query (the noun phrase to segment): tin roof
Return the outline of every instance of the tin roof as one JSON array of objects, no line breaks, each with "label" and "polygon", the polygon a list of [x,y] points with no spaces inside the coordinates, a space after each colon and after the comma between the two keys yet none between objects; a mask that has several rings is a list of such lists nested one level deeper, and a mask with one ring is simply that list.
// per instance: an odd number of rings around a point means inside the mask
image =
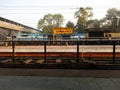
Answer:
[{"label": "tin roof", "polygon": [[120,32],[120,29],[114,28],[90,28],[85,30],[88,32],[100,31],[107,32],[113,32],[117,33]]}]

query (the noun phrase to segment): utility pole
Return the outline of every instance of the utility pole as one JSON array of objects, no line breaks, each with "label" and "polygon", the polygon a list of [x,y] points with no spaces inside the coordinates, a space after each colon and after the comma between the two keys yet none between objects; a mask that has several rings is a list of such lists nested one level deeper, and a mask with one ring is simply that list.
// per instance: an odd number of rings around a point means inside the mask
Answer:
[{"label": "utility pole", "polygon": [[120,18],[120,14],[116,16],[117,20],[117,27],[118,29]]},{"label": "utility pole", "polygon": [[120,15],[120,14],[118,14],[114,13],[115,16],[117,20],[116,24],[117,28],[119,27]]}]

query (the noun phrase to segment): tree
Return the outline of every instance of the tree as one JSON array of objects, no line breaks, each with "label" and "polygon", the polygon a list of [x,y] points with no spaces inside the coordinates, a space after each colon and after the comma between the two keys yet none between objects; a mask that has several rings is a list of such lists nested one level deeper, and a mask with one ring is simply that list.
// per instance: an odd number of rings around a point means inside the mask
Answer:
[{"label": "tree", "polygon": [[93,16],[92,9],[93,11],[92,7],[88,7],[84,8],[83,7],[79,8],[79,10],[75,12],[75,18],[77,18],[85,28],[87,26],[87,22],[89,19],[90,18]]},{"label": "tree", "polygon": [[74,28],[74,23],[70,21],[68,21],[66,25],[66,27]]},{"label": "tree", "polygon": [[53,27],[61,27],[61,25],[62,25],[64,20],[62,15],[60,14],[54,14],[53,17],[53,23],[54,21],[53,25],[56,25]]},{"label": "tree", "polygon": [[[87,7],[85,8],[81,7],[80,9],[79,7],[79,10],[75,12],[75,18],[79,19],[77,21],[77,26],[76,24],[77,27],[75,28],[79,29],[83,29],[82,32],[86,27],[87,29],[87,22],[90,18],[91,20],[92,15],[93,17],[92,9],[93,11],[92,7]],[[77,31],[79,31],[78,29]],[[78,25],[79,24],[81,25]]]},{"label": "tree", "polygon": [[79,21],[78,19],[77,24],[75,27],[75,32],[78,33],[84,33],[85,31],[85,29],[80,20]]},{"label": "tree", "polygon": [[38,22],[38,29],[42,29],[43,31],[43,33],[48,34],[52,34],[52,32],[53,28],[57,27],[61,27],[61,25],[62,25],[64,20],[62,15],[60,14],[52,14],[54,15],[50,14],[48,14],[44,16],[42,20],[41,18]]},{"label": "tree", "polygon": [[[108,9],[106,16],[107,17],[104,17],[101,21],[103,27],[106,28],[120,28],[120,21],[118,21],[120,17],[120,11],[118,9],[114,8],[109,8],[111,9]],[[118,24],[119,24],[119,25],[118,26]]]},{"label": "tree", "polygon": [[97,19],[92,20],[94,19],[90,20],[87,22],[87,28],[100,28],[100,21]]}]

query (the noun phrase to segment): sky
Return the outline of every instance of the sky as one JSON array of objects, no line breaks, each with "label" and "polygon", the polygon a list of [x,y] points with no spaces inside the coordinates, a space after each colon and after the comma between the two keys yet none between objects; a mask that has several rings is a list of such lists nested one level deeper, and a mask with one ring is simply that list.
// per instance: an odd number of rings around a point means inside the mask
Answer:
[{"label": "sky", "polygon": [[17,22],[34,28],[37,28],[37,24],[39,20],[39,19],[45,17],[43,16],[50,13],[53,14],[57,14],[59,13],[63,15],[64,17],[64,22],[63,26],[69,21],[76,23],[76,19],[74,17],[74,13],[79,9],[77,8],[84,7],[88,7],[88,6],[93,8],[93,12],[94,14],[93,19],[100,19],[104,17],[105,17],[106,13],[109,8],[117,8],[119,11],[120,7],[120,0],[0,0],[0,17],[6,18]]}]

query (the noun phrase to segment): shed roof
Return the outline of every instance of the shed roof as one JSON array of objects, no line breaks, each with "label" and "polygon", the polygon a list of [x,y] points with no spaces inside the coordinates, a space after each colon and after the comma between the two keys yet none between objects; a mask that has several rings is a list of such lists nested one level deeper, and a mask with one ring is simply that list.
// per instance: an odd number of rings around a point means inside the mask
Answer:
[{"label": "shed roof", "polygon": [[120,32],[120,29],[114,28],[115,29],[111,28],[90,28],[85,30],[88,32],[101,31],[106,32],[110,32],[108,33],[112,32],[115,32],[116,33]]}]

